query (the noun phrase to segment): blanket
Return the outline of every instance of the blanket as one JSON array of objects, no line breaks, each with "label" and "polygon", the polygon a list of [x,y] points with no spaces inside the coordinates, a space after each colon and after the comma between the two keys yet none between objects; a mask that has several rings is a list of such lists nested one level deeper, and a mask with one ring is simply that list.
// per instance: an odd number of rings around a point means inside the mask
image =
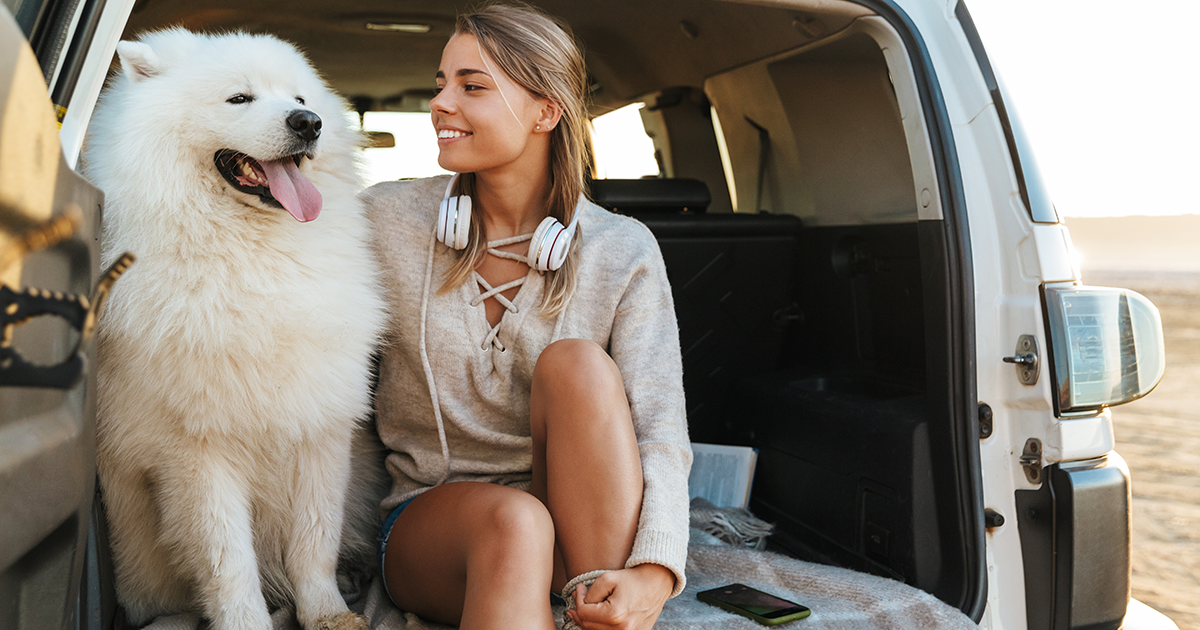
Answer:
[{"label": "blanket", "polygon": [[[696,600],[698,592],[731,583],[739,582],[802,604],[813,610],[808,618],[783,625],[798,630],[970,630],[978,627],[963,613],[925,592],[897,581],[849,570],[806,562],[774,553],[730,545],[701,530],[692,528],[687,565],[688,585],[682,594],[668,602],[655,626],[655,630],[762,630],[763,626]],[[427,622],[411,614],[403,613],[390,604],[377,582],[370,588],[362,611],[370,619],[374,630],[450,630],[445,626]],[[561,625],[562,612],[560,608],[554,612]]]},{"label": "blanket", "polygon": [[[968,630],[979,628],[966,615],[926,592],[894,580],[845,569],[812,563],[753,548],[754,542],[748,539],[741,545],[734,545],[701,528],[692,526],[686,570],[689,584],[682,594],[668,602],[655,626],[657,630],[761,630],[764,626],[696,600],[698,592],[738,582],[807,606],[813,611],[808,618],[779,626],[799,630]],[[392,605],[377,578],[352,608],[368,617],[373,630],[452,630],[446,626],[425,621]],[[144,630],[203,630],[207,626],[193,615],[176,615],[155,620]],[[279,610],[273,616],[274,630],[301,630],[290,610]],[[563,609],[555,608],[555,616],[561,626]]]}]

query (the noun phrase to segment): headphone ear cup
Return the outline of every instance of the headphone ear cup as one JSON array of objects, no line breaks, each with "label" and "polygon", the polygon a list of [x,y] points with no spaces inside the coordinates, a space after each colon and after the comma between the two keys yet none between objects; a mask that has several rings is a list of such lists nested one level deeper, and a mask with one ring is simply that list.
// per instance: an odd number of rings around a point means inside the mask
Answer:
[{"label": "headphone ear cup", "polygon": [[553,217],[547,217],[539,225],[532,238],[528,257],[533,268],[539,271],[551,271],[556,270],[565,262],[566,254],[569,250],[572,233]]},{"label": "headphone ear cup", "polygon": [[471,222],[472,199],[466,195],[461,195],[453,198],[457,201],[457,208],[456,219],[453,226],[453,242],[452,247],[457,250],[464,249],[467,245],[469,238],[469,233]]},{"label": "headphone ear cup", "polygon": [[445,198],[440,204],[436,232],[437,240],[454,249],[461,250],[467,246],[470,225],[471,199],[468,195]]}]

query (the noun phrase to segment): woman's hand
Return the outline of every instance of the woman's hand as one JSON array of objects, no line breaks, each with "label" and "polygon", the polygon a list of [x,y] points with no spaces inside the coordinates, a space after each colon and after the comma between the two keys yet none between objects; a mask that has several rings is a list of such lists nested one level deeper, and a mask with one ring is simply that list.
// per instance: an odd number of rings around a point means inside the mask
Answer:
[{"label": "woman's hand", "polygon": [[644,564],[632,568],[606,572],[596,579],[590,588],[580,585],[575,591],[576,609],[568,611],[568,615],[585,630],[649,630],[658,618],[666,601],[674,590],[675,576],[669,569],[657,564]]}]

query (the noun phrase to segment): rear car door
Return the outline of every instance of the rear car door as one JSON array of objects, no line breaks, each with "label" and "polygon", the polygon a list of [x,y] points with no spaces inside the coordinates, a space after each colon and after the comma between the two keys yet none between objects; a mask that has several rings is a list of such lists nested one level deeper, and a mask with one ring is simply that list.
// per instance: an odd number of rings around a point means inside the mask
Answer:
[{"label": "rear car door", "polygon": [[[95,454],[94,345],[82,331],[92,326],[100,300],[93,289],[99,276],[99,232],[103,193],[73,171],[74,155],[65,156],[59,130],[68,104],[80,81],[82,57],[92,47],[105,3],[99,0],[4,0],[0,8],[0,283],[0,321],[4,325],[0,352],[0,627],[16,629],[90,628],[111,627],[111,589],[104,588],[100,539],[95,529]],[[95,92],[103,78],[103,71],[86,83]]]}]

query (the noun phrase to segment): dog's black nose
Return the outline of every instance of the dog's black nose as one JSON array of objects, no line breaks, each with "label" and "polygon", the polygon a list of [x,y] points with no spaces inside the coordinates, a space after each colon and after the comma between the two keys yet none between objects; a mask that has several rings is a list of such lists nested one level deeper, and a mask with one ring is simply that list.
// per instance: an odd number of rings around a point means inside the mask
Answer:
[{"label": "dog's black nose", "polygon": [[314,112],[307,110],[297,110],[288,115],[287,122],[289,127],[295,131],[299,136],[305,140],[310,141],[317,139],[320,134],[322,122],[319,116]]}]

